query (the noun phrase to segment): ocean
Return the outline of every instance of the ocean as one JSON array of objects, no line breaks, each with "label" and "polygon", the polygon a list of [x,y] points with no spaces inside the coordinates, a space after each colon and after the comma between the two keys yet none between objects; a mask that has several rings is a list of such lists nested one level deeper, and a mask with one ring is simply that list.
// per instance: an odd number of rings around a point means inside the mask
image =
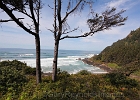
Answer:
[{"label": "ocean", "polygon": [[[83,59],[84,58],[88,58],[100,53],[100,51],[90,51],[74,50],[59,50],[58,64],[58,68],[62,69],[61,70],[69,72],[70,74],[74,74],[82,70],[86,70],[96,74],[99,73],[106,73],[105,71],[95,66],[92,66],[84,63],[80,60],[78,60],[79,58]],[[15,59],[20,61],[23,62],[27,63],[27,65],[31,67],[35,67],[35,58],[36,54],[35,53],[35,49],[25,49],[9,48],[0,48],[0,61],[9,60],[15,60]],[[52,72],[53,56],[53,50],[48,50],[42,49],[41,52],[41,67],[43,72],[45,73]]]}]

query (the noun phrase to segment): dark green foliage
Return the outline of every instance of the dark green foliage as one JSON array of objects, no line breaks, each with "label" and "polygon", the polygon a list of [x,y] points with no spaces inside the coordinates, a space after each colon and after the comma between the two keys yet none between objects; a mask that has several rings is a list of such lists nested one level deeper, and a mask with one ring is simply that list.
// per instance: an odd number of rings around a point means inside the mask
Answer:
[{"label": "dark green foliage", "polygon": [[14,61],[4,61],[0,62],[0,68],[3,67],[10,67],[16,69],[16,70],[21,72],[22,73],[26,75],[36,75],[36,68],[32,68],[26,65],[28,64],[21,62],[17,60],[12,60]]},{"label": "dark green foliage", "polygon": [[130,69],[130,72],[134,72],[134,71],[139,69],[140,67],[140,28],[136,29],[138,30],[132,31],[131,32],[127,37],[112,44],[112,46],[109,46],[104,49],[98,56],[93,57],[93,61],[94,59],[97,60],[101,60],[103,62],[107,62],[107,63],[109,62],[118,64],[120,66],[124,67],[124,69]]},{"label": "dark green foliage", "polygon": [[110,73],[105,76],[108,80],[109,78],[109,81],[112,83],[110,84],[117,86],[115,87],[120,87],[133,88],[138,86],[138,82],[136,80],[127,78],[123,73]]},{"label": "dark green foliage", "polygon": [[21,92],[22,91],[22,87],[27,81],[26,77],[19,72],[19,71],[12,67],[1,67],[0,70],[0,96],[5,94],[8,93],[13,93],[11,94],[15,95]]},{"label": "dark green foliage", "polygon": [[[27,75],[23,74],[21,70],[19,70],[15,69],[18,67],[8,66],[8,64],[6,63],[11,63],[11,61],[6,61],[8,62],[4,62],[0,63],[1,65],[5,65],[4,67],[0,66],[0,100],[139,100],[139,96],[138,94],[140,90],[139,84],[137,83],[138,82],[127,77],[123,74],[117,73],[112,73],[105,75],[94,75],[86,71],[85,70],[80,72],[80,74],[74,74],[70,75],[68,72],[59,70],[58,68],[58,81],[54,82],[53,83],[50,76],[42,76],[42,83],[41,83],[37,85],[36,82],[36,77],[32,75]],[[18,65],[23,63],[16,61],[12,62]]]},{"label": "dark green foliage", "polygon": [[[25,86],[23,91],[19,97],[21,98],[21,97],[27,100],[128,100],[139,100],[138,93],[139,89],[138,87],[138,83],[135,81],[130,79],[123,75],[119,75],[119,73],[117,73],[113,74],[113,73],[105,75],[92,75],[94,74],[86,75],[79,75],[81,74],[70,75],[67,77],[66,78],[67,74],[65,76],[63,72],[63,76],[56,82],[55,83],[51,81],[51,77],[50,80],[47,84],[45,81],[37,86],[35,85],[35,81],[32,80]],[[43,77],[43,80],[48,80],[49,76],[47,77]],[[115,82],[113,84],[113,77],[115,78]],[[134,84],[137,83],[137,85],[131,85]],[[60,75],[59,73],[58,77]]]},{"label": "dark green foliage", "polygon": [[[127,97],[128,100],[136,100],[140,100],[140,95],[137,91],[133,89],[128,89],[130,90],[126,90],[123,92],[125,97]],[[128,98],[129,98],[130,99],[128,99]]]},{"label": "dark green foliage", "polygon": [[36,73],[36,68],[26,67],[24,70],[24,74],[27,75],[34,75],[35,77]]},{"label": "dark green foliage", "polygon": [[14,60],[12,61],[4,61],[0,62],[0,67],[5,67],[10,66],[8,67],[13,67],[17,70],[20,71],[26,67],[27,67],[27,64],[19,61],[18,60]]},{"label": "dark green foliage", "polygon": [[90,75],[92,73],[86,70],[81,70],[81,71],[76,74],[85,75]]},{"label": "dark green foliage", "polygon": [[[10,98],[16,99],[19,93],[21,93],[24,85],[28,82],[28,80],[25,75],[35,75],[36,71],[35,68],[32,68],[28,66],[26,65],[28,64],[15,60],[11,61],[4,61],[0,62],[0,96],[5,95],[10,97],[7,98],[12,99]],[[14,94],[14,98],[12,97]]]},{"label": "dark green foliage", "polygon": [[9,61],[4,61],[0,62],[0,67],[9,66],[14,66],[12,65],[17,66],[27,66],[26,63],[23,63],[17,60],[10,61],[8,60]]},{"label": "dark green foliage", "polygon": [[119,86],[121,85],[122,86],[126,85],[125,84],[126,76],[123,75],[125,74],[119,73],[109,73],[111,74],[107,74],[106,77],[110,79],[109,80],[111,83],[112,84],[118,87]]},{"label": "dark green foliage", "polygon": [[70,75],[67,71],[64,71],[60,70],[60,68],[57,69],[57,73],[58,77],[57,75],[58,79],[59,80],[63,80],[67,79]]}]

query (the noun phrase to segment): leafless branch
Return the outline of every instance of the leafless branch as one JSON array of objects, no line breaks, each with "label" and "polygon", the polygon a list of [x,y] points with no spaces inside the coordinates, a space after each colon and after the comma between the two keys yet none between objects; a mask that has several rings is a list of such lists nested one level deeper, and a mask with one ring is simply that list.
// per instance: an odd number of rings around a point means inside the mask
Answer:
[{"label": "leafless branch", "polygon": [[79,27],[75,28],[74,29],[67,32],[61,33],[63,34],[67,34],[75,31],[78,30]]},{"label": "leafless branch", "polygon": [[[0,20],[0,22],[4,22],[15,21],[11,19],[10,19],[8,20]],[[17,18],[18,20],[21,19],[25,19],[23,18]]]},{"label": "leafless branch", "polygon": [[51,29],[47,29],[51,32],[54,33],[54,30]]},{"label": "leafless branch", "polygon": [[67,17],[76,10],[82,1],[83,0],[80,0],[76,5],[71,11],[67,12],[66,13],[65,17],[62,19],[62,23],[66,21]]},{"label": "leafless branch", "polygon": [[30,18],[32,19],[32,16],[27,13],[26,10],[24,11],[19,11],[24,14]]},{"label": "leafless branch", "polygon": [[47,6],[53,10],[55,9],[49,5]]},{"label": "leafless branch", "polygon": [[27,23],[26,22],[27,26],[31,29],[29,30],[35,30],[34,27],[34,25],[30,25]]}]

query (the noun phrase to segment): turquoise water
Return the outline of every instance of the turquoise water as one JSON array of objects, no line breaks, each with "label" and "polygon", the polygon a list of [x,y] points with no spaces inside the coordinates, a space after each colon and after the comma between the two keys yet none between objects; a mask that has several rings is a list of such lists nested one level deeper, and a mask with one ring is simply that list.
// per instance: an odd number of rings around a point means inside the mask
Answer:
[{"label": "turquoise water", "polygon": [[[71,74],[74,74],[81,70],[87,70],[93,73],[102,73],[106,72],[102,70],[97,67],[96,67],[89,65],[86,64],[79,60],[76,59],[81,58],[87,58],[97,54],[101,52],[97,51],[89,51],[73,50],[59,50],[58,64],[58,68],[61,68],[59,69],[67,71]],[[35,67],[35,58],[36,54],[35,53],[35,49],[22,49],[8,48],[10,49],[4,48],[0,48],[0,57],[1,61],[6,60],[12,60],[16,59],[23,62],[24,62],[28,63],[26,64],[32,67]],[[53,50],[48,50],[42,49],[41,52],[41,67],[43,72],[51,72],[52,70],[53,54]]]}]

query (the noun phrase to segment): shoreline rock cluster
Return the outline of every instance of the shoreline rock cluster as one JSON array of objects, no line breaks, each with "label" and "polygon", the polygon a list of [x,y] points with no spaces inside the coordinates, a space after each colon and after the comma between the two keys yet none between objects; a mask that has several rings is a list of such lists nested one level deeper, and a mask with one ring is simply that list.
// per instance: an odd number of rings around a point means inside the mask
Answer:
[{"label": "shoreline rock cluster", "polygon": [[88,58],[84,58],[86,59],[82,59],[80,60],[89,65],[91,65],[97,67],[99,67],[100,69],[104,69],[103,70],[108,72],[109,73],[113,71],[113,70],[106,65],[105,64],[101,64],[90,61]]},{"label": "shoreline rock cluster", "polygon": [[[78,58],[77,60],[80,60],[89,65],[91,65],[97,67],[98,67],[103,70],[109,73],[113,71],[113,70],[106,65],[105,64],[101,64],[90,61],[89,58],[85,58],[85,59]],[[51,76],[53,74],[50,72],[48,73],[43,73],[44,76]]]}]

